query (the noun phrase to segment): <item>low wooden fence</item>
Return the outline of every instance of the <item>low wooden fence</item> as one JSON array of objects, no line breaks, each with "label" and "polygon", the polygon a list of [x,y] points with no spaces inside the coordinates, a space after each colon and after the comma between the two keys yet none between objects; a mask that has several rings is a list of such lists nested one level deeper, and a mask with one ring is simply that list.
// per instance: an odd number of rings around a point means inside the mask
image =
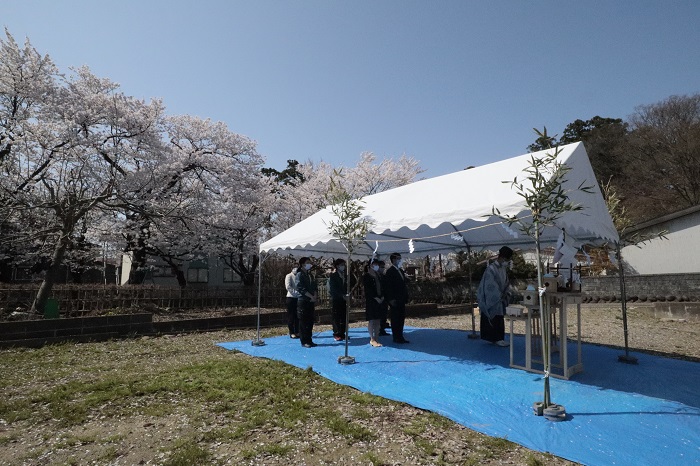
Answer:
[{"label": "low wooden fence", "polygon": [[[50,298],[56,301],[60,314],[67,317],[84,315],[96,311],[104,311],[124,309],[137,309],[152,310],[157,309],[184,310],[209,308],[254,307],[258,305],[258,286],[246,287],[166,287],[150,285],[119,286],[115,285],[54,285]],[[464,286],[425,281],[412,284],[411,295],[413,303],[429,303],[452,304],[468,302],[468,289]],[[24,285],[0,285],[0,313],[8,314],[17,311],[26,311],[31,307],[39,288],[38,283]],[[285,307],[286,291],[282,288],[262,285],[260,292],[260,306],[266,308],[281,308]],[[328,293],[324,282],[319,287],[319,306],[329,306]],[[365,301],[361,285],[353,291],[353,301],[356,306]]]},{"label": "low wooden fence", "polygon": [[[202,308],[243,307],[258,306],[258,289],[253,287],[221,288],[214,287],[190,288],[148,286],[125,286],[109,285],[105,286],[75,285],[55,285],[52,290],[50,298],[56,301],[61,314],[78,315],[93,311],[102,311],[114,309],[147,308],[177,309],[182,310]],[[25,285],[19,286],[5,285],[0,287],[0,307],[6,313],[14,311],[25,311],[30,308],[37,294],[38,286]],[[263,287],[260,296],[261,307],[283,307],[285,298],[284,290]]]}]

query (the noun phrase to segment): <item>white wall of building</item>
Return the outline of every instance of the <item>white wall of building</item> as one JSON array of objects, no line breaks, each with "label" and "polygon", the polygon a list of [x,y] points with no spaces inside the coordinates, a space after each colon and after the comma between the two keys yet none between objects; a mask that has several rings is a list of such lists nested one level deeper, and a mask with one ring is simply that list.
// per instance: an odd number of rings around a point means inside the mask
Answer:
[{"label": "white wall of building", "polygon": [[665,239],[657,238],[638,246],[627,246],[622,249],[622,256],[625,267],[625,272],[632,275],[645,274],[696,273],[700,273],[700,210],[676,218],[672,218],[647,227],[639,232],[651,233],[666,230]]}]

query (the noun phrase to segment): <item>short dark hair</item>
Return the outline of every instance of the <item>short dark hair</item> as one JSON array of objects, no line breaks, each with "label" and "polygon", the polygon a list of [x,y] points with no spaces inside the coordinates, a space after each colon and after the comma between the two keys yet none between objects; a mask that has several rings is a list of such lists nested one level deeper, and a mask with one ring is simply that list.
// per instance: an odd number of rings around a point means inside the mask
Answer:
[{"label": "short dark hair", "polygon": [[299,267],[303,266],[307,261],[310,261],[310,258],[308,257],[303,257],[299,259]]},{"label": "short dark hair", "polygon": [[343,259],[341,258],[337,258],[339,259],[334,260],[333,265],[335,267],[337,267],[342,264],[344,264],[347,262]]},{"label": "short dark hair", "polygon": [[498,253],[499,257],[501,257],[507,260],[511,259],[513,255],[513,250],[506,246],[504,246],[500,248]]},{"label": "short dark hair", "polygon": [[401,257],[401,254],[396,252],[390,255],[390,262],[394,263],[393,262],[394,260]]}]

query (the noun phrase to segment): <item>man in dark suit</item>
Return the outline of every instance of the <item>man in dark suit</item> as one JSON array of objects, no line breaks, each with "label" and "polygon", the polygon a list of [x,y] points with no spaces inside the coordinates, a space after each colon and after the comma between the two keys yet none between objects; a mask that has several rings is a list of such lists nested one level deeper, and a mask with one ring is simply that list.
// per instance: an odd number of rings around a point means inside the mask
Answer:
[{"label": "man in dark suit", "polygon": [[387,269],[384,278],[384,295],[389,304],[392,334],[393,341],[396,343],[410,343],[404,338],[403,333],[405,318],[405,306],[408,300],[408,296],[407,279],[405,273],[401,268],[402,261],[400,253],[394,253],[390,255],[390,259],[392,266]]}]

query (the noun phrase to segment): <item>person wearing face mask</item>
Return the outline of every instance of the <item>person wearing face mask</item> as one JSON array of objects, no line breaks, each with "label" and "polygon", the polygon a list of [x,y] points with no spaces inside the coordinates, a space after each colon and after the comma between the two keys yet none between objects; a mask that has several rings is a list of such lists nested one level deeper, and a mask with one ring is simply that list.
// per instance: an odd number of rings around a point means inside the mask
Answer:
[{"label": "person wearing face mask", "polygon": [[315,304],[317,300],[317,285],[315,279],[309,272],[312,267],[311,259],[307,257],[302,257],[299,261],[299,265],[296,278],[297,291],[299,294],[297,305],[297,313],[299,320],[300,341],[303,347],[308,348],[318,346],[312,341],[312,337],[315,309]]},{"label": "person wearing face mask", "polygon": [[286,298],[286,306],[288,318],[288,329],[290,338],[296,339],[299,338],[299,320],[297,314],[298,300],[299,294],[296,285],[296,280],[297,266],[295,266],[285,278],[285,287],[287,291]]},{"label": "person wearing face mask", "polygon": [[390,258],[392,266],[387,269],[384,278],[384,293],[385,299],[389,304],[389,309],[391,324],[392,338],[395,343],[410,343],[403,336],[405,317],[405,306],[409,298],[408,294],[407,279],[405,272],[401,269],[402,259],[400,253],[391,253]]},{"label": "person wearing face mask", "polygon": [[502,347],[506,347],[510,344],[505,341],[505,326],[504,319],[505,309],[508,304],[510,285],[507,275],[507,269],[513,255],[513,250],[506,246],[502,246],[499,251],[497,259],[489,264],[486,269],[477,290],[477,297],[480,314],[480,335],[482,339]]},{"label": "person wearing face mask", "polygon": [[333,332],[334,341],[340,341],[345,339],[346,328],[347,284],[346,261],[342,259],[337,259],[333,262],[335,270],[329,277],[329,291],[331,302],[331,316]]},{"label": "person wearing face mask", "polygon": [[368,321],[368,330],[370,337],[370,344],[374,347],[381,347],[382,345],[377,339],[380,333],[382,319],[386,317],[386,311],[381,280],[380,268],[377,262],[370,260],[365,268],[365,273],[363,276],[363,282],[366,305],[366,318]]}]

